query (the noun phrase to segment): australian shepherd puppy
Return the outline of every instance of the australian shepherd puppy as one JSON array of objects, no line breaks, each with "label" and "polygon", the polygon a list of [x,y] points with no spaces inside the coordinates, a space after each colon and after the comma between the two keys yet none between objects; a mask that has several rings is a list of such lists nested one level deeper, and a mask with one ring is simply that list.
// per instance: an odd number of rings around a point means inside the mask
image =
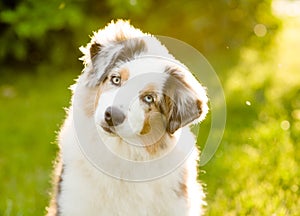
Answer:
[{"label": "australian shepherd puppy", "polygon": [[202,121],[208,110],[206,93],[204,89],[184,65],[175,59],[168,51],[154,36],[146,34],[131,26],[128,22],[120,20],[95,33],[87,46],[81,49],[83,53],[84,69],[73,88],[72,103],[58,137],[60,150],[55,171],[55,188],[48,211],[48,215],[84,216],[156,216],[160,215],[167,216],[202,215],[205,203],[203,191],[201,185],[197,180],[197,162],[199,154],[195,146],[196,140],[188,125]]}]

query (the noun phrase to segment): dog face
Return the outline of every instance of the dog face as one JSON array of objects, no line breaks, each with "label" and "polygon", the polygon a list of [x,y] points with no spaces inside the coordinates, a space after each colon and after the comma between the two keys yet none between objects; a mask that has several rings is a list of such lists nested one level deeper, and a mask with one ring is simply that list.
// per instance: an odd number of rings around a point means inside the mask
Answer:
[{"label": "dog face", "polygon": [[96,33],[90,44],[83,50],[85,54],[84,59],[86,66],[84,72],[86,75],[86,86],[89,88],[97,89],[94,106],[94,119],[99,130],[104,136],[118,136],[128,141],[145,140],[157,141],[165,134],[174,134],[178,129],[187,125],[193,122],[202,120],[205,116],[207,112],[207,97],[204,89],[191,74],[186,67],[177,61],[170,55],[165,47],[155,38],[144,34],[130,26],[129,23],[119,22],[115,24],[111,24],[103,30]]},{"label": "dog face", "polygon": [[[153,134],[164,130],[165,126],[165,118],[161,108],[161,103],[163,99],[163,82],[166,76],[157,72],[162,70],[163,65],[156,62],[156,65],[151,67],[155,61],[147,59],[137,59],[124,64],[120,67],[114,69],[106,74],[99,85],[99,89],[96,100],[95,121],[103,130],[111,135],[118,135],[127,139],[133,138],[135,139],[140,136]],[[151,125],[155,125],[155,129]],[[156,71],[154,73],[150,71]]]}]

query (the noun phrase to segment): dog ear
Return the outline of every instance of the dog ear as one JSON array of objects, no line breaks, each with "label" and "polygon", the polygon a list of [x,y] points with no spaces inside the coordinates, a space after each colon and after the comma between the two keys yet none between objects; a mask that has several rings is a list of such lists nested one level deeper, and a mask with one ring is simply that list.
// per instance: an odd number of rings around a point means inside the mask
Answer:
[{"label": "dog ear", "polygon": [[89,57],[88,61],[91,64],[86,64],[86,68],[85,68],[84,72],[88,73],[88,85],[93,87],[98,85],[106,78],[108,74],[113,68],[117,66],[118,63],[123,63],[132,60],[136,56],[140,54],[145,51],[146,51],[146,47],[145,43],[142,39],[136,38],[131,38],[126,40],[120,41],[112,41],[106,45],[102,45],[96,42],[91,43],[89,47]]},{"label": "dog ear", "polygon": [[115,62],[118,54],[122,48],[122,45],[117,43],[112,46],[112,44],[105,45],[105,46],[97,42],[93,41],[85,48],[84,52],[85,56],[84,57],[85,67],[83,72],[87,75],[87,81],[86,85],[90,87],[94,87],[100,84],[103,79],[105,78]]},{"label": "dog ear", "polygon": [[177,69],[173,70],[168,69],[169,77],[166,81],[164,86],[165,98],[165,103],[168,108],[167,115],[167,123],[166,128],[167,132],[173,134],[176,130],[189,124],[195,121],[201,121],[205,116],[208,110],[207,103],[207,97],[204,89],[198,82],[192,83],[198,85],[191,87],[185,80],[183,74],[178,71]]},{"label": "dog ear", "polygon": [[95,42],[93,43],[92,43],[89,50],[90,54],[90,58],[92,59],[99,53],[101,49],[101,45],[99,43]]}]

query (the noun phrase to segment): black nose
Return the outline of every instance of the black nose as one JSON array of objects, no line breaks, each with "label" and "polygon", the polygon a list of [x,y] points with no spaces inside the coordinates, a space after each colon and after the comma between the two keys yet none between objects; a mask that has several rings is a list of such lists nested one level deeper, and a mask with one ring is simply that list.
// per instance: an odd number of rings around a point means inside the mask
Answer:
[{"label": "black nose", "polygon": [[121,124],[125,120],[125,116],[123,112],[119,109],[111,106],[107,108],[105,112],[105,120],[109,126],[116,126]]}]

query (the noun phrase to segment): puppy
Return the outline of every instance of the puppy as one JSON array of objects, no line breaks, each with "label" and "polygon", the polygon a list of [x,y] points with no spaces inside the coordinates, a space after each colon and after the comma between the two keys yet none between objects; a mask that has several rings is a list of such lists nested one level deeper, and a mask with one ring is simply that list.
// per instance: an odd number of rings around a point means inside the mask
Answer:
[{"label": "puppy", "polygon": [[143,33],[125,21],[120,20],[116,23],[112,22],[102,30],[95,33],[87,46],[80,49],[83,53],[84,70],[72,88],[73,92],[72,103],[58,137],[60,150],[55,169],[54,191],[51,203],[47,210],[49,215],[62,215],[73,216],[80,215],[97,216],[101,215],[156,216],[161,215],[165,216],[202,215],[205,202],[201,184],[197,182],[197,162],[199,154],[195,145],[196,140],[189,128],[190,124],[197,123],[204,119],[208,111],[206,91],[182,63],[176,60],[168,51],[154,36]]}]

